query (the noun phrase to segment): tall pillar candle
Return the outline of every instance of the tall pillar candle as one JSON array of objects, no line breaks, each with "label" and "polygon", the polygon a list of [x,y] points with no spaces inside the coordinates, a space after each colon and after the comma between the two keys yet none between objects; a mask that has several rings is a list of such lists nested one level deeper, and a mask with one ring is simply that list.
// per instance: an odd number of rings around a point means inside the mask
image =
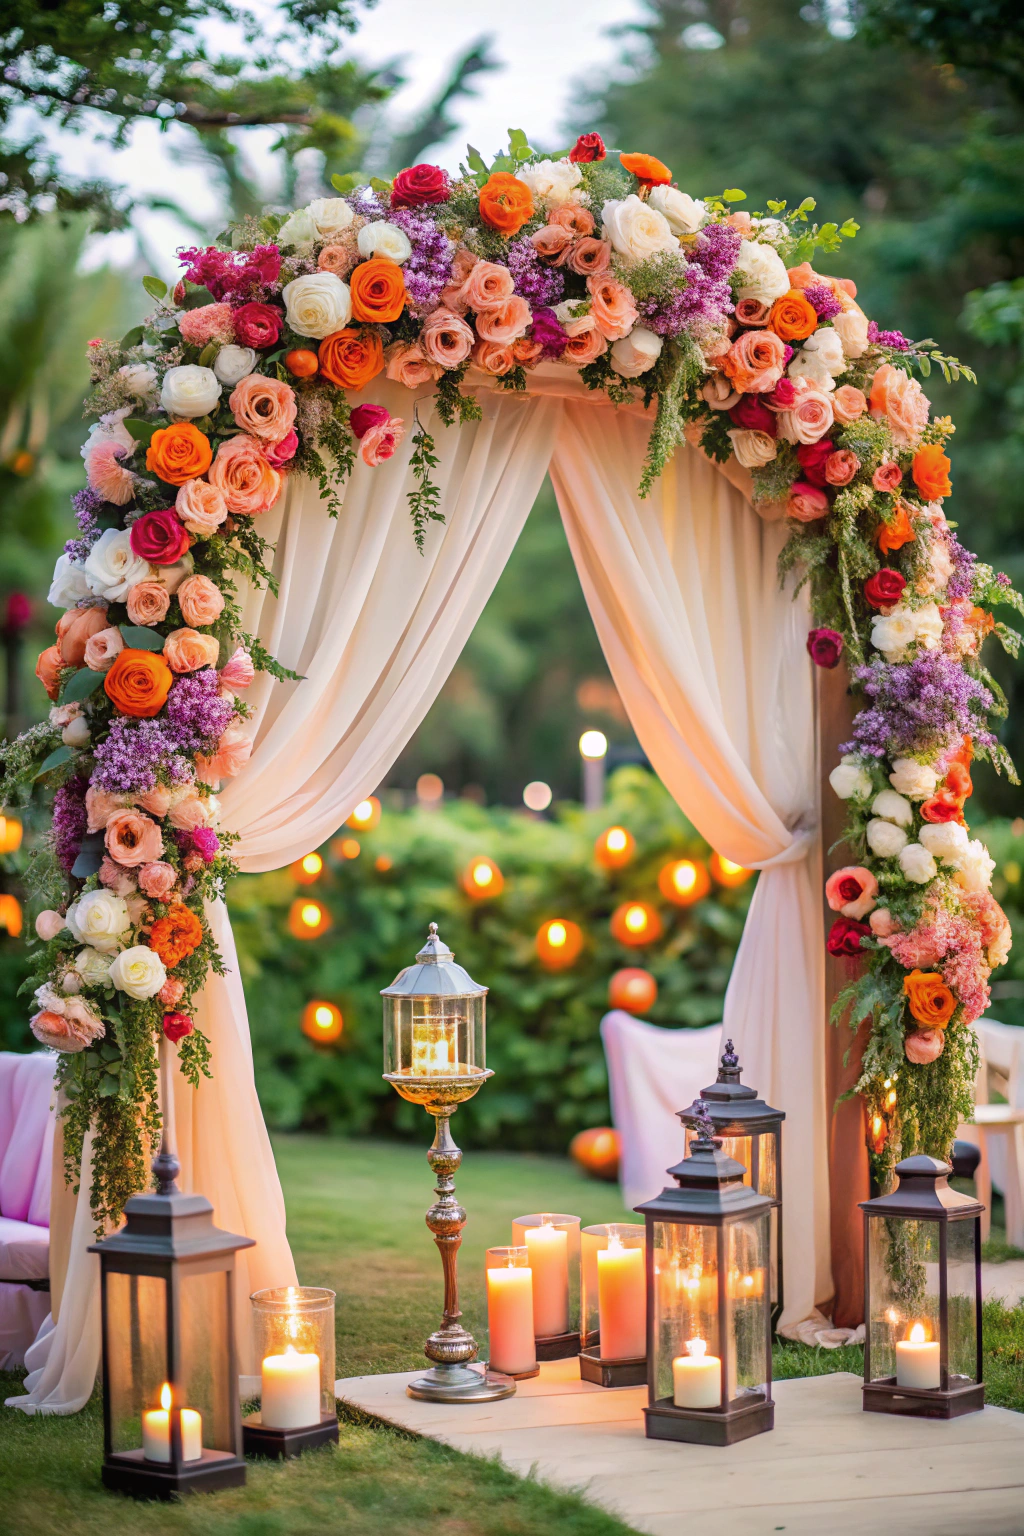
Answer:
[{"label": "tall pillar candle", "polygon": [[607,1360],[642,1359],[646,1353],[646,1310],[645,1257],[643,1248],[628,1248],[610,1241],[608,1248],[597,1252],[598,1301],[601,1357]]},{"label": "tall pillar candle", "polygon": [[486,1274],[490,1356],[489,1363],[492,1370],[511,1375],[521,1375],[536,1370],[533,1300],[533,1274],[531,1268],[506,1265],[502,1267],[488,1267]]},{"label": "tall pillar candle", "polygon": [[533,1312],[536,1338],[545,1338],[565,1334],[569,1329],[568,1239],[565,1231],[547,1224],[527,1228],[524,1235],[533,1277]]}]

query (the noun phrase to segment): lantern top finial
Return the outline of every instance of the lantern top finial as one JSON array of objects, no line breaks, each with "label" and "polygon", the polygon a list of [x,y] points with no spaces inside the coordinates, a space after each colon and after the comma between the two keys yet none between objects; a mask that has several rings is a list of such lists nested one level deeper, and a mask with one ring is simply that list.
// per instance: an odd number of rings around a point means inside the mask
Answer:
[{"label": "lantern top finial", "polygon": [[691,1145],[691,1153],[696,1150],[707,1151],[721,1147],[721,1140],[715,1137],[715,1128],[707,1105],[702,1098],[698,1098],[691,1107],[694,1123],[697,1130],[697,1135]]},{"label": "lantern top finial", "polygon": [[734,1047],[733,1039],[728,1039],[721,1057],[718,1078],[718,1082],[739,1082],[740,1072],[739,1060]]}]

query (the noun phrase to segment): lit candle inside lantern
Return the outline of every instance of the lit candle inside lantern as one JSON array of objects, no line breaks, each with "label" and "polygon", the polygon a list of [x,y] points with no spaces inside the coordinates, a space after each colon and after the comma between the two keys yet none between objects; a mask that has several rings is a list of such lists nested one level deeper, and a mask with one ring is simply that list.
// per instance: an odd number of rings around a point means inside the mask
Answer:
[{"label": "lit candle inside lantern", "polygon": [[490,1342],[490,1368],[496,1371],[514,1375],[533,1371],[536,1366],[533,1301],[533,1274],[529,1267],[509,1266],[488,1268],[486,1272],[489,1338]]},{"label": "lit candle inside lantern", "polygon": [[449,1075],[457,1071],[456,1020],[435,1017],[414,1022],[412,1032],[412,1051],[411,1072],[417,1075]]},{"label": "lit candle inside lantern", "polygon": [[695,1409],[705,1409],[718,1407],[721,1396],[721,1363],[720,1358],[706,1354],[706,1340],[695,1338],[686,1342],[687,1355],[678,1357],[673,1362],[674,1404],[679,1407]]},{"label": "lit candle inside lantern", "polygon": [[927,1340],[924,1326],[920,1323],[913,1323],[907,1339],[896,1342],[896,1383],[898,1387],[917,1389],[939,1389],[941,1380],[940,1342]]},{"label": "lit candle inside lantern", "polygon": [[611,1236],[606,1249],[597,1251],[598,1302],[601,1358],[609,1360],[642,1359],[646,1353],[646,1304],[644,1254],[643,1248],[625,1248],[617,1237]]},{"label": "lit candle inside lantern", "polygon": [[316,1354],[299,1352],[289,1344],[283,1354],[268,1356],[262,1361],[261,1378],[262,1393],[261,1422],[265,1427],[278,1429],[296,1429],[320,1424],[320,1360]]},{"label": "lit candle inside lantern", "polygon": [[[161,1408],[144,1411],[142,1415],[143,1455],[146,1460],[167,1463],[171,1462],[171,1414],[172,1396],[169,1383],[163,1383],[160,1395]],[[183,1407],[180,1411],[182,1461],[192,1461],[202,1458],[202,1422],[200,1412]]]},{"label": "lit candle inside lantern", "polygon": [[565,1334],[569,1329],[568,1241],[566,1232],[547,1223],[525,1229],[525,1238],[532,1272],[534,1327],[537,1338],[544,1338]]}]

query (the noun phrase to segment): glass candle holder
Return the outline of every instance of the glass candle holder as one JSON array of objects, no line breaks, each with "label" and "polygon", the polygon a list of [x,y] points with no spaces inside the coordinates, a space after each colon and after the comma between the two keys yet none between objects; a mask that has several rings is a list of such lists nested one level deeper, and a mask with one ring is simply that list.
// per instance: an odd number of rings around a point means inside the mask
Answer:
[{"label": "glass candle holder", "polygon": [[533,1315],[532,1273],[527,1247],[523,1245],[489,1248],[486,1253],[486,1282],[490,1352],[489,1368],[519,1380],[539,1374],[536,1354]]},{"label": "glass candle holder", "polygon": [[580,1322],[580,1217],[561,1213],[536,1213],[515,1218],[512,1229],[513,1245],[526,1248],[533,1277],[533,1311],[538,1360],[566,1358],[578,1353]]},{"label": "glass candle holder", "polygon": [[261,1363],[261,1408],[259,1414],[244,1423],[246,1449],[268,1454],[288,1455],[326,1438],[337,1439],[335,1396],[335,1292],[324,1287],[271,1287],[251,1294],[256,1357]]},{"label": "glass candle holder", "polygon": [[[642,1224],[614,1223],[586,1227],[581,1231],[581,1345],[588,1350],[598,1350],[600,1358],[610,1360],[643,1359],[646,1353],[645,1229]],[[598,1255],[610,1253],[612,1257],[601,1259]],[[619,1259],[620,1254],[635,1255]]]}]

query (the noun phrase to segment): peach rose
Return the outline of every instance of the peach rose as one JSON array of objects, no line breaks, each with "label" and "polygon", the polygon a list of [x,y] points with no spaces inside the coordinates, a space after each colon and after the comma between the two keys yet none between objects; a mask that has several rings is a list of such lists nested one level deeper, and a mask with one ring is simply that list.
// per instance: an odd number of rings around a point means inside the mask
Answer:
[{"label": "peach rose", "polygon": [[199,537],[210,537],[227,517],[228,509],[222,492],[206,480],[192,479],[184,482],[178,490],[175,502],[176,511],[186,529]]},{"label": "peach rose", "polygon": [[752,328],[761,328],[767,326],[772,307],[756,299],[749,298],[737,301],[734,312],[735,318],[740,325]]},{"label": "peach rose", "polygon": [[737,390],[743,393],[769,393],[782,376],[786,353],[784,343],[772,330],[758,330],[741,333],[722,360],[722,369]]},{"label": "peach rose", "polygon": [[459,246],[454,257],[449,283],[442,290],[440,296],[441,306],[458,315],[463,315],[469,306],[465,296],[465,283],[471,271],[480,259],[464,246]]},{"label": "peach rose", "polygon": [[844,486],[850,483],[860,468],[860,460],[851,450],[843,449],[829,454],[825,462],[825,479],[831,485]]},{"label": "peach rose", "polygon": [[134,894],[137,890],[136,884],[130,873],[112,860],[108,854],[104,854],[98,874],[101,884],[118,896],[126,898]]},{"label": "peach rose", "polygon": [[512,352],[516,363],[528,369],[534,367],[544,354],[544,346],[542,342],[535,340],[531,337],[520,337],[513,343]]},{"label": "peach rose", "polygon": [[631,293],[624,285],[609,277],[591,275],[587,280],[587,289],[592,298],[590,313],[600,333],[610,342],[628,336],[638,320],[638,312]]},{"label": "peach rose", "polygon": [[194,671],[207,665],[216,666],[219,655],[219,643],[214,636],[201,634],[193,628],[181,628],[171,632],[164,641],[163,656],[172,671],[180,674]]},{"label": "peach rose", "polygon": [[147,627],[160,622],[165,618],[169,608],[170,596],[165,586],[160,582],[154,580],[137,583],[127,593],[126,604],[129,618],[133,624]]},{"label": "peach rose", "polygon": [[119,865],[132,867],[153,862],[160,859],[164,851],[163,842],[159,825],[148,816],[132,809],[126,809],[113,812],[107,822],[104,839],[107,850],[112,860]]},{"label": "peach rose", "polygon": [[356,236],[354,232],[351,239],[322,247],[317,263],[318,270],[333,273],[344,281],[361,259],[356,241]]},{"label": "peach rose", "polygon": [[894,493],[898,488],[903,478],[901,469],[895,460],[885,460],[874,471],[872,477],[872,485],[875,490],[881,493]]},{"label": "peach rose", "polygon": [[483,372],[492,376],[501,376],[511,371],[517,365],[512,346],[484,340],[479,340],[474,346],[472,353],[473,362]]},{"label": "peach rose", "polygon": [[97,607],[71,609],[62,614],[55,627],[57,638],[57,648],[64,665],[79,667],[85,662],[85,649],[89,638],[108,627],[107,608],[105,604]]},{"label": "peach rose", "polygon": [[405,424],[402,418],[393,417],[372,426],[361,435],[359,451],[361,458],[370,467],[376,467],[381,463],[391,458],[405,434]]},{"label": "peach rose", "polygon": [[610,264],[612,247],[609,241],[591,237],[584,237],[576,242],[569,253],[566,265],[571,271],[584,276],[599,276],[607,270]]},{"label": "peach rose", "polygon": [[108,627],[89,637],[85,647],[85,666],[94,671],[107,672],[118,654],[124,647],[124,641],[118,628]]},{"label": "peach rose", "polygon": [[509,268],[482,259],[472,267],[464,283],[463,292],[467,307],[477,313],[502,307],[514,294],[514,280]]},{"label": "peach rose", "polygon": [[200,827],[209,826],[214,818],[210,802],[195,795],[190,795],[171,808],[169,815],[170,824],[178,830],[193,831]]},{"label": "peach rose", "polygon": [[585,366],[608,351],[608,342],[597,328],[595,319],[591,313],[565,322],[564,329],[569,339],[566,349],[560,356],[559,361],[578,367]]},{"label": "peach rose", "polygon": [[700,393],[705,402],[715,411],[728,411],[740,401],[740,394],[732,388],[726,377],[720,373],[714,373],[701,388]]},{"label": "peach rose", "polygon": [[595,220],[593,214],[586,208],[579,204],[564,204],[551,212],[549,221],[551,225],[561,226],[569,230],[578,238],[590,237],[595,229]]},{"label": "peach rose", "polygon": [[442,307],[432,312],[424,322],[420,339],[420,343],[428,360],[444,369],[458,368],[469,356],[476,338],[471,327],[456,314]]},{"label": "peach rose", "polygon": [[176,871],[172,865],[163,861],[155,861],[141,866],[138,875],[138,885],[145,895],[154,900],[166,901],[174,887],[177,879]]},{"label": "peach rose", "polygon": [[173,1008],[180,1000],[184,994],[185,988],[184,983],[176,977],[169,977],[157,994],[158,1000],[166,1007]]},{"label": "peach rose", "polygon": [[787,270],[791,288],[799,290],[822,283],[829,284],[831,279],[816,274],[809,262],[805,261],[797,266]]},{"label": "peach rose", "polygon": [[87,817],[87,832],[94,833],[105,828],[112,814],[125,806],[125,800],[120,796],[90,785],[86,791],[85,802]]},{"label": "peach rose", "polygon": [[277,379],[257,374],[249,374],[238,383],[231,394],[228,403],[237,424],[242,430],[263,441],[276,444],[286,437],[294,426],[297,410],[294,392],[288,384]]},{"label": "peach rose", "polygon": [[214,756],[209,759],[199,759],[198,770],[203,783],[237,775],[248,761],[252,751],[253,741],[239,722],[228,726],[219,738]]},{"label": "peach rose", "polygon": [[912,1064],[923,1065],[932,1063],[942,1054],[944,1047],[944,1036],[941,1030],[919,1030],[905,1037],[904,1046],[906,1057]]},{"label": "peach rose", "polygon": [[555,267],[565,265],[573,243],[572,232],[562,225],[553,223],[543,227],[530,236],[530,242],[541,258]]},{"label": "peach rose", "polygon": [[495,305],[477,314],[475,323],[478,336],[483,340],[502,346],[508,345],[526,332],[532,318],[529,304],[524,298],[514,295],[499,305]]},{"label": "peach rose", "polygon": [[833,425],[834,415],[831,397],[824,391],[812,386],[803,390],[791,408],[778,413],[778,433],[789,442],[807,445],[820,441]]},{"label": "peach rose", "polygon": [[254,516],[266,511],[276,502],[281,489],[281,476],[267,461],[254,440],[244,434],[240,434],[221,443],[209,473],[210,482],[221,491],[229,511],[237,515]]},{"label": "peach rose", "polygon": [[55,644],[43,650],[38,657],[35,673],[50,699],[55,701],[59,693],[59,676],[64,663],[61,656],[59,646]]},{"label": "peach rose", "polygon": [[835,390],[832,396],[833,408],[835,420],[843,425],[850,425],[861,416],[867,408],[867,401],[862,391],[851,385],[842,385]]},{"label": "peach rose", "polygon": [[787,501],[787,515],[795,520],[806,523],[816,520],[826,515],[829,509],[828,499],[824,492],[808,482],[798,481],[791,486]]},{"label": "peach rose", "polygon": [[186,624],[194,628],[208,626],[214,623],[224,608],[225,601],[220,589],[205,575],[193,575],[179,586],[177,595],[182,614]]},{"label": "peach rose", "polygon": [[138,806],[155,816],[162,817],[166,815],[172,800],[172,791],[165,785],[158,783],[149,791],[138,797]]},{"label": "peach rose", "polygon": [[928,421],[929,403],[918,382],[900,369],[887,363],[881,365],[872,379],[869,405],[872,415],[877,419],[885,419],[889,425],[896,443],[905,447],[915,446]]},{"label": "peach rose", "polygon": [[386,377],[400,383],[408,388],[414,388],[437,380],[443,371],[440,366],[428,361],[419,343],[397,341],[390,344],[384,351]]}]

